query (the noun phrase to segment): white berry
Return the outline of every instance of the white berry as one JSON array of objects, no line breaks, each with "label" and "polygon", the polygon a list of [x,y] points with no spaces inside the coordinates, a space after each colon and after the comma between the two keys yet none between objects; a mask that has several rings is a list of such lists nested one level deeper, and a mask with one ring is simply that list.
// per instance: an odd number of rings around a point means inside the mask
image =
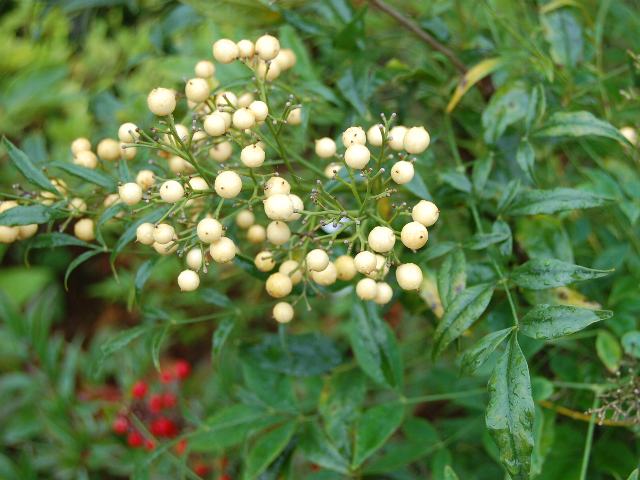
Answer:
[{"label": "white berry", "polygon": [[229,170],[219,173],[215,180],[214,185],[216,193],[221,197],[226,199],[235,198],[240,192],[242,188],[242,181],[239,175],[233,171]]},{"label": "white berry", "polygon": [[210,253],[214,261],[218,263],[226,263],[231,261],[235,257],[237,250],[235,243],[228,237],[223,237],[218,240],[210,244]]},{"label": "white berry", "polygon": [[152,187],[155,183],[155,173],[150,170],[146,169],[139,171],[136,177],[136,182],[143,190],[147,190]]},{"label": "white berry", "polygon": [[403,126],[396,126],[391,129],[389,133],[389,143],[390,147],[394,150],[399,151],[403,150],[404,146],[404,138],[407,132],[407,128]]},{"label": "white berry", "polygon": [[165,88],[154,88],[149,94],[147,98],[147,105],[149,109],[154,115],[161,116],[166,116],[172,114],[176,107],[176,98],[175,93],[173,90]]},{"label": "white berry", "polygon": [[357,272],[354,259],[348,255],[341,255],[336,259],[334,263],[337,271],[337,278],[344,281],[348,281],[354,278]]},{"label": "white berry", "polygon": [[350,167],[354,169],[359,170],[363,169],[369,162],[370,158],[370,152],[366,146],[357,143],[352,145],[347,148],[344,155],[345,163]]},{"label": "white berry", "polygon": [[190,188],[194,191],[205,191],[209,189],[209,186],[207,182],[201,177],[196,176],[191,178],[188,183]]},{"label": "white berry", "polygon": [[174,203],[178,201],[183,198],[185,193],[184,188],[181,183],[175,180],[168,180],[162,184],[159,190],[160,196],[162,200],[168,203]]},{"label": "white berry", "polygon": [[118,133],[118,137],[121,142],[126,143],[134,143],[139,136],[137,132],[137,126],[130,122],[122,124],[119,128]]},{"label": "white berry", "polygon": [[430,143],[430,135],[424,127],[413,127],[406,131],[404,138],[404,149],[411,154],[419,154],[425,151],[428,147]]},{"label": "white berry", "polygon": [[197,247],[191,249],[187,252],[186,259],[186,263],[189,268],[193,270],[198,271],[202,267],[203,261],[203,257],[202,250]]},{"label": "white berry", "polygon": [[401,242],[408,248],[415,250],[422,248],[427,243],[428,237],[428,233],[427,229],[423,224],[415,221],[405,224],[401,231]]},{"label": "white berry", "polygon": [[201,78],[205,78],[205,79],[213,77],[215,73],[215,67],[213,63],[207,60],[201,60],[195,65],[194,72],[197,77]]},{"label": "white berry", "polygon": [[280,323],[289,323],[293,319],[294,315],[294,309],[289,303],[285,302],[278,302],[274,307],[272,312],[275,320]]},{"label": "white berry", "polygon": [[272,253],[269,251],[261,251],[255,256],[254,263],[257,269],[262,272],[266,272],[270,271],[275,267],[276,263]]},{"label": "white berry", "polygon": [[374,302],[381,305],[387,304],[391,300],[393,296],[393,291],[389,284],[385,282],[378,282],[376,285],[376,294],[374,298]]},{"label": "white berry", "polygon": [[364,250],[358,253],[354,258],[354,264],[357,271],[363,274],[368,274],[374,271],[376,267],[376,256],[372,252]]},{"label": "white berry", "polygon": [[330,260],[328,254],[324,250],[320,249],[314,249],[307,253],[306,260],[307,270],[319,272],[324,270],[328,265]]},{"label": "white berry", "polygon": [[98,162],[97,157],[94,153],[89,150],[84,150],[86,151],[81,151],[77,153],[73,160],[74,164],[79,165],[86,168],[93,169],[97,168]]},{"label": "white berry", "polygon": [[423,275],[420,267],[413,263],[406,263],[397,267],[396,272],[396,278],[400,287],[405,290],[417,290],[420,286],[423,279]]},{"label": "white berry", "polygon": [[78,239],[89,242],[95,239],[94,224],[93,219],[85,218],[78,221],[74,226],[74,234]]},{"label": "white berry", "polygon": [[315,151],[318,156],[322,158],[331,158],[336,154],[337,148],[335,141],[327,136],[315,141]]},{"label": "white berry", "polygon": [[437,206],[432,202],[426,200],[422,200],[413,207],[412,212],[412,216],[413,220],[422,224],[426,227],[429,227],[436,223],[439,217],[439,211]]},{"label": "white berry", "polygon": [[354,127],[350,127],[342,133],[342,141],[344,146],[348,148],[350,146],[356,144],[365,145],[366,141],[366,133],[361,127],[358,126]]},{"label": "white berry", "polygon": [[293,204],[289,195],[287,194],[275,194],[270,196],[263,201],[264,210],[267,217],[273,220],[287,220],[293,213]]},{"label": "white berry", "polygon": [[267,118],[268,114],[268,107],[266,103],[262,101],[257,100],[252,102],[248,107],[254,115],[256,122],[262,122]]},{"label": "white berry", "polygon": [[292,260],[288,260],[283,262],[279,268],[279,272],[289,276],[291,280],[293,285],[297,284],[302,280],[303,274],[302,270],[298,261]]},{"label": "white berry", "polygon": [[239,54],[239,58],[247,59],[254,57],[255,47],[252,41],[245,39],[241,39],[237,44]]},{"label": "white berry", "polygon": [[162,245],[166,245],[176,239],[176,235],[174,227],[168,224],[162,223],[156,225],[153,232],[153,236],[154,242]]},{"label": "white berry", "polygon": [[267,280],[265,285],[267,293],[271,296],[275,298],[282,298],[291,293],[293,285],[291,279],[287,275],[277,272],[270,275]]},{"label": "white berry", "polygon": [[106,161],[114,161],[120,158],[121,152],[120,145],[116,140],[107,138],[100,141],[97,146],[96,151],[99,158]]},{"label": "white berry", "polygon": [[369,278],[365,278],[358,281],[356,285],[356,292],[357,296],[363,300],[373,300],[376,296],[377,290],[377,286],[375,280]]},{"label": "white berry", "polygon": [[289,194],[291,190],[291,187],[288,181],[282,177],[274,176],[269,179],[265,184],[264,189],[265,196],[268,197],[278,194]]},{"label": "white berry", "polygon": [[255,222],[255,215],[251,211],[247,210],[241,210],[236,217],[236,224],[239,228],[243,229],[247,229],[252,226]]},{"label": "white berry", "polygon": [[266,230],[266,233],[268,241],[275,245],[283,245],[289,240],[291,236],[291,232],[287,224],[282,221],[277,221],[277,220],[269,223]]},{"label": "white berry", "polygon": [[247,108],[240,108],[234,112],[232,118],[232,123],[234,127],[243,130],[251,128],[255,125],[255,116],[251,110]]},{"label": "white berry", "polygon": [[387,227],[377,226],[368,234],[368,244],[373,251],[380,253],[386,253],[393,249],[396,239],[392,229]]},{"label": "white berry", "polygon": [[382,146],[383,142],[383,136],[384,126],[381,124],[377,124],[370,127],[367,132],[367,139],[368,143],[374,146],[378,147]]},{"label": "white berry", "polygon": [[404,160],[400,160],[393,165],[391,169],[391,177],[395,183],[402,185],[408,183],[413,179],[414,175],[414,168],[412,163]]},{"label": "white berry", "polygon": [[213,45],[212,49],[214,58],[219,62],[225,64],[231,63],[237,58],[239,54],[239,50],[236,44],[232,41],[228,39],[221,39],[216,41]]},{"label": "white berry", "polygon": [[335,178],[338,174],[342,168],[342,164],[336,162],[330,164],[325,168],[324,173],[327,178]]},{"label": "white berry", "polygon": [[71,151],[73,155],[77,155],[79,152],[91,150],[91,142],[87,138],[81,137],[75,139],[71,144]]},{"label": "white berry", "polygon": [[242,149],[240,158],[242,163],[246,166],[250,168],[255,168],[259,167],[264,163],[265,159],[265,151],[257,144],[253,144],[247,146]]},{"label": "white berry", "polygon": [[129,182],[119,186],[118,191],[121,200],[126,204],[131,206],[137,204],[142,198],[142,188],[138,184],[133,182]]},{"label": "white berry", "polygon": [[266,240],[266,230],[263,226],[258,224],[253,224],[255,225],[251,225],[247,231],[247,239],[250,243],[255,244],[260,244]]},{"label": "white berry", "polygon": [[181,272],[178,277],[177,281],[181,291],[188,292],[196,290],[199,287],[200,281],[198,274],[194,271],[188,269]]},{"label": "white berry", "polygon": [[232,154],[232,147],[231,143],[227,141],[225,141],[215,144],[209,149],[208,153],[210,158],[219,163],[222,163],[228,160]]},{"label": "white berry", "polygon": [[280,50],[280,44],[277,38],[270,35],[263,35],[256,41],[255,46],[255,52],[262,60],[267,61],[274,59],[278,54]]},{"label": "white berry", "polygon": [[297,195],[293,194],[289,194],[290,199],[293,207],[293,212],[286,220],[287,222],[291,222],[299,219],[302,215],[301,213],[304,209],[304,205],[302,199]]},{"label": "white berry", "polygon": [[196,229],[197,237],[198,235],[199,240],[205,243],[211,243],[218,240],[222,237],[223,233],[223,227],[221,223],[217,220],[212,218],[204,218],[198,222]]},{"label": "white berry", "polygon": [[152,223],[143,223],[138,226],[136,230],[136,238],[139,243],[146,245],[152,245],[154,242],[154,231],[155,227]]},{"label": "white berry", "polygon": [[299,107],[292,109],[289,113],[287,117],[287,123],[291,125],[298,125],[302,123],[302,109]]}]

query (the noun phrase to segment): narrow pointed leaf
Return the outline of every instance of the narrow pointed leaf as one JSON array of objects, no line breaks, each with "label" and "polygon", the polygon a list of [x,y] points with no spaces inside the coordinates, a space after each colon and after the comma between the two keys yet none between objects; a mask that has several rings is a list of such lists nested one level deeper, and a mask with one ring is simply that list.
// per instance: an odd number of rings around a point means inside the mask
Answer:
[{"label": "narrow pointed leaf", "polygon": [[49,165],[78,178],[102,187],[111,191],[115,190],[116,182],[110,177],[101,172],[94,169],[91,169],[70,163],[64,162],[54,162]]},{"label": "narrow pointed leaf", "polygon": [[593,208],[602,206],[610,202],[610,199],[595,194],[587,191],[568,188],[557,188],[549,190],[538,190],[534,189],[521,192],[516,198],[508,210],[509,215],[526,215],[549,214],[568,210]]},{"label": "narrow pointed leaf", "polygon": [[443,307],[446,309],[451,302],[466,286],[466,262],[464,252],[460,249],[456,249],[447,256],[442,264],[437,276],[438,284],[438,290]]},{"label": "narrow pointed leaf", "polygon": [[612,318],[613,312],[604,310],[594,310],[563,305],[553,305],[541,304],[536,306],[523,317],[520,321],[520,330],[524,334],[533,338],[540,339],[550,339],[557,338],[575,333],[585,328],[593,323]]},{"label": "narrow pointed leaf", "polygon": [[580,111],[576,112],[558,112],[551,115],[549,119],[535,134],[538,137],[569,137],[598,136],[612,139],[625,144],[629,143],[619,130],[609,123],[596,117],[592,113],[585,111]]},{"label": "narrow pointed leaf", "polygon": [[253,446],[246,459],[245,469],[243,478],[247,480],[252,480],[257,478],[275,459],[286,446],[296,429],[296,423],[293,421],[289,421],[268,432],[260,437]]},{"label": "narrow pointed leaf", "polygon": [[614,270],[602,270],[592,269],[554,259],[535,258],[518,267],[512,272],[511,277],[512,281],[520,287],[532,290],[539,290],[553,288],[567,285],[575,282],[599,278],[610,274]]},{"label": "narrow pointed leaf", "polygon": [[34,224],[42,224],[54,219],[63,217],[64,215],[61,211],[39,204],[33,204],[35,205],[21,206],[17,206],[0,213],[0,225],[12,226],[16,226]]},{"label": "narrow pointed leaf", "polygon": [[356,427],[354,451],[354,455],[352,463],[352,468],[358,468],[368,458],[384,445],[386,441],[395,431],[400,425],[403,419],[404,414],[404,410],[402,406],[398,404],[382,404],[368,410],[358,419]]},{"label": "narrow pointed leaf", "polygon": [[58,193],[55,187],[41,170],[35,166],[28,156],[5,137],[3,137],[2,142],[8,153],[10,161],[23,176],[31,183],[43,189],[57,194]]},{"label": "narrow pointed leaf", "polygon": [[513,327],[493,332],[485,336],[463,354],[461,360],[461,365],[463,373],[467,374],[471,374],[481,367],[488,358],[496,349],[509,335],[513,331]]},{"label": "narrow pointed leaf", "polygon": [[349,468],[348,462],[335,447],[315,422],[307,425],[302,435],[300,443],[300,447],[307,460],[324,468],[344,474],[348,474]]}]

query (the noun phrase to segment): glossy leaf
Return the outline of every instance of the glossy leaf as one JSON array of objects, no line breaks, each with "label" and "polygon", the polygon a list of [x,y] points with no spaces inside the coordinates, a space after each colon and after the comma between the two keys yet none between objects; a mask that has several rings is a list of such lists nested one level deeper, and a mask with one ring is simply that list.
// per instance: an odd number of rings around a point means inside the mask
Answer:
[{"label": "glossy leaf", "polygon": [[60,232],[48,233],[40,234],[33,238],[29,245],[29,249],[50,248],[54,248],[66,246],[78,246],[90,248],[96,248],[96,246],[86,242],[68,234]]},{"label": "glossy leaf", "polygon": [[361,415],[357,422],[356,427],[354,445],[354,454],[352,462],[352,468],[358,468],[363,462],[377,451],[395,431],[400,425],[403,419],[404,413],[404,408],[399,404],[384,404],[371,408]]},{"label": "glossy leaf", "polygon": [[599,330],[596,339],[596,351],[598,356],[605,366],[610,372],[615,372],[619,369],[622,356],[622,349],[617,339],[613,334],[606,330]]},{"label": "glossy leaf", "polygon": [[545,39],[549,43],[551,56],[555,63],[565,66],[572,67],[579,63],[583,58],[583,41],[582,28],[577,17],[571,9],[564,8],[549,12],[541,16],[541,22]]},{"label": "glossy leaf", "polygon": [[534,182],[535,153],[534,149],[529,141],[524,140],[520,142],[516,155],[516,160],[519,166],[529,181]]},{"label": "glossy leaf", "polygon": [[474,192],[482,196],[483,191],[493,168],[494,163],[492,155],[488,155],[475,161],[472,174],[472,183]]},{"label": "glossy leaf", "polygon": [[64,279],[64,285],[66,290],[68,287],[68,281],[69,277],[74,270],[83,263],[95,256],[103,252],[96,250],[90,250],[80,254],[71,261],[68,266],[65,272]]},{"label": "glossy leaf", "polygon": [[444,470],[444,480],[459,480],[458,476],[453,469],[453,468],[448,465],[447,465]]},{"label": "glossy leaf", "polygon": [[626,333],[622,337],[621,342],[625,353],[635,358],[640,359],[640,331],[631,331]]},{"label": "glossy leaf", "polygon": [[324,468],[347,475],[349,471],[349,463],[334,446],[315,422],[309,422],[304,429],[300,441],[300,447],[307,460]]},{"label": "glossy leaf", "polygon": [[0,225],[14,226],[34,224],[42,224],[57,218],[61,218],[64,214],[56,209],[39,204],[33,204],[35,205],[21,206],[17,206],[0,213]]},{"label": "glossy leaf", "polygon": [[49,165],[54,168],[56,168],[85,181],[102,187],[110,191],[115,190],[116,182],[110,177],[94,169],[91,169],[70,163],[62,162],[54,162]]},{"label": "glossy leaf", "polygon": [[511,327],[487,334],[463,354],[461,360],[461,366],[463,373],[469,374],[473,374],[476,370],[482,366],[489,357],[504,341],[511,333],[515,328]]},{"label": "glossy leaf", "polygon": [[490,58],[480,62],[467,71],[460,80],[453,95],[446,108],[447,113],[452,112],[465,94],[478,82],[498,69],[502,64],[502,60],[499,58]]},{"label": "glossy leaf", "polygon": [[446,309],[451,302],[466,286],[466,262],[464,252],[460,249],[456,249],[446,257],[442,264],[438,273],[438,291],[443,307]]},{"label": "glossy leaf", "polygon": [[547,122],[534,134],[538,137],[569,137],[598,136],[615,140],[621,143],[628,144],[628,140],[619,132],[619,130],[609,123],[596,117],[592,113],[585,111],[580,111],[576,112],[557,112],[551,115]]},{"label": "glossy leaf", "polygon": [[246,458],[243,476],[244,480],[252,480],[258,477],[275,459],[286,446],[295,431],[297,425],[295,421],[289,421],[262,435],[256,442],[250,450]]},{"label": "glossy leaf", "polygon": [[58,194],[58,192],[55,187],[41,170],[33,164],[33,163],[22,150],[18,149],[13,143],[3,136],[2,143],[9,155],[9,158],[13,166],[31,183],[45,190]]},{"label": "glossy leaf", "polygon": [[529,190],[521,192],[516,198],[514,202],[508,210],[509,215],[526,215],[551,214],[566,210],[583,209],[599,207],[606,205],[609,201],[607,198],[582,190],[567,188],[557,188],[550,190]]},{"label": "glossy leaf", "polygon": [[542,258],[535,258],[518,267],[512,272],[510,277],[513,282],[520,287],[532,290],[540,290],[558,287],[568,285],[575,282],[599,278],[609,274],[614,270],[602,270],[592,269],[550,258],[546,259]]},{"label": "glossy leaf", "polygon": [[483,250],[493,245],[503,242],[509,238],[509,233],[501,231],[499,232],[495,232],[480,234],[475,234],[464,243],[464,247],[471,250]]},{"label": "glossy leaf", "polygon": [[222,349],[226,343],[232,331],[235,326],[235,322],[233,318],[227,317],[219,323],[212,337],[212,356],[217,356],[221,354]]},{"label": "glossy leaf", "polygon": [[542,304],[536,306],[520,319],[520,330],[524,334],[533,338],[540,339],[551,339],[573,334],[596,322],[611,318],[614,312],[603,310],[594,310],[563,305],[552,305]]}]

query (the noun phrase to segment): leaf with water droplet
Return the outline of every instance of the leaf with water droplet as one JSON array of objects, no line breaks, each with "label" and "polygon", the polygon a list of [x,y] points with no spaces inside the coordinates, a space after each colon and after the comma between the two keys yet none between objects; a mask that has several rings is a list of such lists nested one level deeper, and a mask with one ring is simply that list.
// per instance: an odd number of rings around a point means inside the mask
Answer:
[{"label": "leaf with water droplet", "polygon": [[574,282],[581,281],[603,277],[614,271],[612,270],[602,270],[592,269],[554,259],[535,258],[516,268],[511,274],[511,280],[520,287],[532,290],[540,290],[564,286]]},{"label": "leaf with water droplet", "polygon": [[557,338],[575,333],[585,328],[593,323],[611,318],[614,312],[603,310],[595,310],[562,305],[555,305],[541,304],[536,306],[531,310],[520,320],[519,328],[522,333],[530,337],[537,339],[552,339]]}]

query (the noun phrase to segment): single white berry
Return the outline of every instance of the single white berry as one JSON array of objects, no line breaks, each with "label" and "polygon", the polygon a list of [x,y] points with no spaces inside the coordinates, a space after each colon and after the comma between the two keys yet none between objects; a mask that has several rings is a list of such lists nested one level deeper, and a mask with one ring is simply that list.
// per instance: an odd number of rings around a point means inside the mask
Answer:
[{"label": "single white berry", "polygon": [[370,127],[367,132],[367,142],[373,146],[379,147],[382,146],[384,137],[383,136],[384,129],[384,125],[380,124],[377,124]]},{"label": "single white berry", "polygon": [[354,264],[357,271],[363,274],[368,274],[374,271],[376,267],[376,257],[374,253],[365,250],[358,253],[354,258]]},{"label": "single white berry", "polygon": [[277,63],[281,71],[287,70],[293,67],[297,60],[295,53],[290,49],[281,49],[276,57],[275,56],[274,62]]},{"label": "single white berry", "polygon": [[274,62],[266,62],[261,59],[257,65],[256,74],[260,79],[268,81],[272,81],[276,79],[280,76],[281,71],[279,65]]},{"label": "single white berry", "polygon": [[313,281],[320,285],[324,286],[328,286],[334,284],[337,279],[337,269],[333,262],[329,262],[327,266],[324,270],[318,272],[313,270],[311,273],[311,277]]},{"label": "single white berry", "polygon": [[237,106],[238,101],[237,96],[232,92],[228,91],[224,91],[215,96],[215,104],[219,111],[229,111]]},{"label": "single white berry", "polygon": [[156,225],[153,232],[153,236],[154,242],[163,245],[167,244],[174,241],[177,238],[174,227],[165,223],[161,223]]},{"label": "single white berry", "polygon": [[374,300],[376,296],[377,292],[377,285],[374,279],[367,278],[362,278],[356,285],[356,292],[357,296],[363,300]]},{"label": "single white berry", "polygon": [[219,163],[222,163],[226,161],[231,157],[232,153],[232,147],[231,143],[227,141],[224,141],[219,143],[215,144],[209,149],[208,154],[210,158]]},{"label": "single white berry", "polygon": [[184,173],[188,171],[190,165],[187,161],[180,157],[174,155],[169,158],[168,163],[169,167],[172,172],[176,174],[180,173]]},{"label": "single white berry", "polygon": [[222,237],[224,231],[222,224],[218,220],[211,218],[204,218],[198,222],[196,229],[196,233],[200,241],[207,243],[211,243],[218,240]]},{"label": "single white berry", "polygon": [[378,279],[382,279],[387,275],[389,268],[387,261],[385,257],[379,254],[375,254],[376,262],[375,268],[371,272],[365,275],[371,278]]},{"label": "single white berry", "polygon": [[98,163],[97,157],[94,153],[88,150],[78,152],[74,158],[73,163],[80,166],[91,169],[95,169],[97,167]]},{"label": "single white berry", "polygon": [[149,94],[147,98],[147,105],[149,109],[154,115],[161,116],[167,116],[173,113],[176,107],[176,95],[174,90],[165,88],[154,88]]},{"label": "single white berry", "polygon": [[288,260],[283,262],[279,268],[279,272],[284,274],[290,277],[293,285],[295,285],[302,281],[303,273],[301,268],[299,262],[292,260]]},{"label": "single white berry", "polygon": [[94,223],[92,219],[84,218],[75,223],[74,228],[74,234],[78,239],[89,242],[95,239],[94,227]]},{"label": "single white berry", "polygon": [[260,244],[266,240],[266,230],[263,226],[258,224],[253,224],[255,225],[251,225],[247,231],[247,239],[250,243],[255,244]]},{"label": "single white berry", "polygon": [[419,154],[425,151],[428,147],[430,143],[430,135],[424,127],[412,127],[405,132],[404,139],[404,149],[410,154]]},{"label": "single white berry", "polygon": [[633,145],[637,145],[638,139],[638,134],[635,128],[634,128],[630,126],[625,126],[620,129],[620,133]]},{"label": "single white berry", "polygon": [[280,194],[289,194],[291,190],[291,187],[288,181],[282,177],[274,176],[267,181],[264,186],[264,193],[267,198],[273,195]]},{"label": "single white berry", "polygon": [[106,196],[103,202],[103,207],[107,208],[119,202],[120,201],[120,197],[117,193],[113,193]]},{"label": "single white berry", "polygon": [[325,269],[328,265],[330,260],[328,255],[325,250],[319,249],[313,249],[307,253],[306,258],[306,265],[308,270],[313,271],[319,272]]},{"label": "single white berry", "polygon": [[288,222],[296,221],[302,216],[302,212],[304,209],[304,205],[302,199],[297,195],[293,194],[289,194],[290,199],[293,207],[293,213],[285,220]]},{"label": "single white berry", "polygon": [[413,221],[405,224],[401,231],[401,242],[408,248],[415,250],[422,248],[427,243],[428,237],[428,232],[426,227],[419,222]]},{"label": "single white berry", "polygon": [[396,272],[396,278],[400,287],[405,290],[417,290],[420,286],[422,284],[423,276],[422,272],[419,266],[413,263],[406,263],[397,267]]},{"label": "single white berry", "polygon": [[181,272],[178,276],[177,282],[182,292],[187,292],[194,291],[198,288],[200,283],[200,279],[198,275],[195,271],[187,269]]},{"label": "single white berry", "polygon": [[255,51],[255,47],[252,41],[245,39],[243,39],[237,42],[238,54],[239,58],[246,59],[253,58]]},{"label": "single white berry", "polygon": [[262,122],[267,118],[268,114],[268,107],[266,103],[262,101],[257,100],[250,103],[248,108],[252,111],[257,122]]},{"label": "single white berry", "polygon": [[437,206],[432,202],[426,200],[422,200],[413,207],[412,212],[412,216],[413,220],[420,223],[426,227],[429,227],[436,223],[439,217],[439,211]]},{"label": "single white berry", "polygon": [[369,162],[370,158],[370,152],[366,146],[359,144],[353,144],[347,148],[344,155],[345,163],[350,167],[354,169],[359,170],[363,169]]},{"label": "single white berry", "polygon": [[289,323],[293,319],[294,315],[294,309],[289,303],[285,302],[278,302],[274,307],[272,313],[275,320],[279,323]]},{"label": "single white berry", "polygon": [[240,177],[236,172],[229,170],[219,173],[214,182],[214,187],[217,194],[221,197],[226,199],[235,198],[240,192],[242,188],[242,181]]},{"label": "single white berry", "polygon": [[252,211],[246,210],[242,210],[237,213],[236,219],[236,224],[239,228],[243,229],[247,229],[252,226],[255,222],[255,216]]},{"label": "single white berry", "polygon": [[129,182],[122,185],[118,187],[118,193],[122,202],[128,205],[134,205],[141,201],[142,197],[142,188],[138,184],[133,182]]},{"label": "single white berry", "polygon": [[262,272],[267,272],[273,270],[275,267],[276,263],[272,253],[266,250],[260,252],[256,255],[254,259],[254,263],[257,269]]},{"label": "single white berry", "polygon": [[220,39],[215,42],[212,47],[213,55],[216,61],[225,64],[231,63],[238,58],[239,50],[236,44],[232,41],[228,39]]},{"label": "single white berry", "polygon": [[[241,107],[245,108],[249,108],[251,104],[254,100],[254,95],[250,92],[245,92],[238,97],[238,106]],[[255,117],[255,112],[254,115]]]},{"label": "single white berry", "polygon": [[270,35],[264,35],[257,39],[255,46],[255,52],[262,60],[267,61],[274,59],[278,54],[280,50],[280,44],[277,38]]},{"label": "single white berry", "polygon": [[137,127],[134,123],[128,122],[123,124],[119,128],[118,133],[118,137],[121,142],[126,143],[134,143],[140,135],[137,132]]},{"label": "single white berry", "polygon": [[286,220],[294,213],[293,208],[293,204],[289,195],[287,194],[275,194],[266,198],[263,202],[265,213],[267,217],[273,220]]},{"label": "single white berry", "polygon": [[198,271],[202,267],[203,261],[203,254],[201,249],[197,247],[191,249],[187,252],[186,259],[186,263],[189,268],[193,270]]},{"label": "single white berry", "polygon": [[193,102],[198,103],[204,102],[208,97],[209,99],[210,91],[209,83],[205,79],[196,77],[191,79],[186,82],[185,89],[185,95],[187,99]]},{"label": "single white berry", "polygon": [[408,183],[413,179],[414,175],[414,168],[412,163],[404,160],[400,160],[394,164],[391,168],[391,177],[395,183],[402,185]]},{"label": "single white berry", "polygon": [[218,240],[210,244],[210,253],[214,261],[218,263],[227,263],[231,261],[235,256],[237,252],[237,248],[234,242],[229,238],[227,237],[223,237]]},{"label": "single white berry", "polygon": [[296,107],[290,111],[287,117],[287,123],[291,125],[298,125],[302,123],[302,108],[298,107]]},{"label": "single white berry", "polygon": [[338,174],[342,168],[342,164],[335,162],[330,164],[325,168],[324,173],[327,178],[335,178]]},{"label": "single white berry", "polygon": [[18,239],[19,231],[18,227],[12,227],[0,225],[0,243],[7,244],[12,243]]},{"label": "single white berry", "polygon": [[209,189],[209,186],[207,182],[201,177],[197,176],[191,178],[188,183],[190,188],[194,191],[205,191]]},{"label": "single white berry", "polygon": [[318,156],[322,158],[331,158],[336,154],[337,148],[335,141],[328,137],[324,137],[319,139],[315,141],[315,151]]},{"label": "single white berry", "polygon": [[393,296],[393,291],[391,287],[388,283],[384,282],[378,282],[376,285],[376,294],[374,298],[374,302],[381,305],[387,304],[391,300]]},{"label": "single white berry", "polygon": [[168,203],[174,203],[182,199],[185,193],[184,188],[181,183],[175,180],[168,180],[161,185],[159,190],[160,196],[162,200]]},{"label": "single white berry", "polygon": [[291,237],[291,233],[290,229],[287,224],[282,221],[275,220],[269,223],[267,227],[266,232],[267,240],[275,245],[282,245],[286,243]]},{"label": "single white berry", "polygon": [[265,285],[267,293],[272,297],[277,298],[281,298],[287,296],[292,290],[293,285],[291,279],[287,275],[277,272],[270,275],[267,280]]},{"label": "single white berry", "polygon": [[147,190],[152,187],[155,183],[155,173],[150,170],[146,169],[139,171],[136,177],[136,182],[143,190]]},{"label": "single white berry", "polygon": [[30,224],[18,226],[18,233],[17,240],[24,240],[33,237],[37,233],[38,229],[38,224]]},{"label": "single white berry", "polygon": [[119,145],[120,153],[120,158],[122,158],[126,160],[131,160],[136,157],[135,156],[137,152],[137,148],[131,146],[124,143],[123,143]]},{"label": "single white berry", "polygon": [[97,146],[96,151],[99,158],[106,161],[114,161],[120,158],[121,152],[120,146],[118,142],[113,139],[108,138],[100,141]]},{"label": "single white berry", "polygon": [[172,242],[165,244],[161,244],[157,242],[153,242],[152,246],[157,253],[164,256],[168,256],[177,251],[178,246],[176,242]]},{"label": "single white berry", "polygon": [[265,151],[257,144],[253,144],[247,146],[242,149],[240,158],[242,163],[246,166],[250,168],[255,168],[259,167],[264,163],[265,159]]},{"label": "single white berry", "polygon": [[382,226],[377,226],[368,234],[368,244],[373,251],[380,253],[386,253],[393,249],[396,240],[395,235],[390,228]]},{"label": "single white berry", "polygon": [[354,258],[348,255],[341,255],[334,261],[337,272],[337,278],[344,281],[348,281],[354,278],[357,272],[355,264]]},{"label": "single white berry", "polygon": [[201,60],[196,64],[194,68],[194,72],[197,77],[207,79],[213,77],[215,73],[215,65],[211,62],[207,60]]},{"label": "single white berry", "polygon": [[91,150],[91,143],[88,139],[83,137],[79,137],[74,140],[71,144],[71,151],[74,156],[78,154],[79,152],[83,151],[87,151]]},{"label": "single white berry", "polygon": [[143,223],[138,226],[136,230],[136,238],[138,242],[144,245],[152,245],[154,242],[154,233],[155,227],[152,223]]},{"label": "single white berry", "polygon": [[69,207],[75,215],[86,211],[87,207],[87,206],[86,202],[82,199],[77,197],[72,199],[69,203]]},{"label": "single white berry", "polygon": [[238,108],[233,114],[232,119],[232,123],[235,128],[242,130],[249,129],[255,125],[255,116],[251,110],[247,108]]},{"label": "single white berry", "polygon": [[366,143],[366,133],[362,128],[358,126],[353,126],[355,127],[350,127],[343,132],[342,137],[342,142],[345,147],[349,147],[356,144],[365,145]]},{"label": "single white berry", "polygon": [[388,140],[390,147],[394,150],[399,151],[403,150],[404,146],[404,138],[407,132],[407,128],[403,126],[395,126],[390,130]]}]

